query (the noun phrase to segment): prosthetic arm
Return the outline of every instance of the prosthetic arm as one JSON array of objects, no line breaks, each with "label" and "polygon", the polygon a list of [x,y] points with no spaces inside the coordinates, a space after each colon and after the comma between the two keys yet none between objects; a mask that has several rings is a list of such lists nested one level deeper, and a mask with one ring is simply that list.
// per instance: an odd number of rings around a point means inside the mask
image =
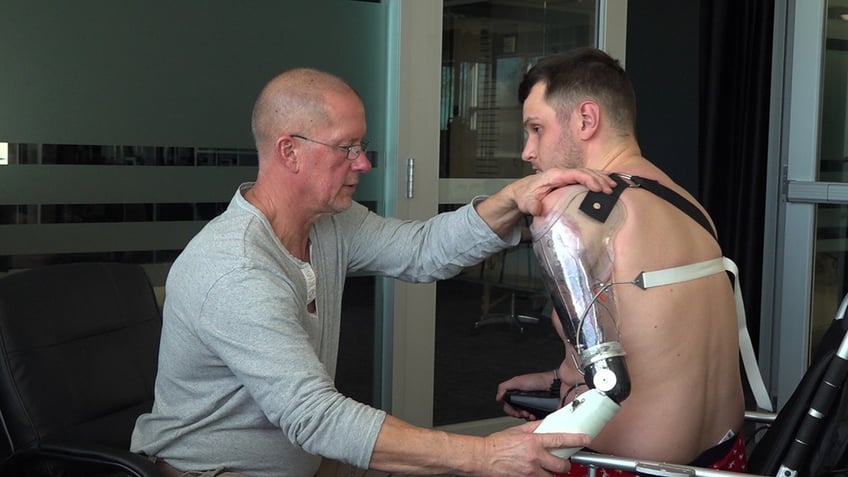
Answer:
[{"label": "prosthetic arm", "polygon": [[[602,206],[589,203],[589,214],[580,209],[588,190],[579,184],[556,190],[547,196],[543,203],[543,214],[535,218],[531,227],[534,251],[541,265],[546,289],[551,297],[566,338],[579,355],[577,366],[590,389],[559,410],[547,416],[535,432],[580,432],[595,436],[619,410],[619,404],[630,394],[630,379],[625,360],[625,354],[620,344],[615,298],[613,290],[612,275],[614,257],[613,240],[624,221],[625,207],[614,199],[600,217],[591,210]],[[578,449],[561,449],[553,452],[562,457],[568,457]]]},{"label": "prosthetic arm", "polygon": [[[615,259],[613,241],[624,221],[626,208],[617,200],[624,189],[635,187],[642,188],[669,202],[702,226],[715,238],[715,232],[709,220],[696,206],[674,191],[651,179],[623,174],[610,174],[618,184],[610,195],[591,192],[579,184],[555,190],[543,200],[543,214],[535,219],[531,227],[534,243],[534,251],[542,266],[546,289],[550,294],[567,339],[579,354],[579,363],[575,363],[591,389],[577,397],[569,404],[546,417],[535,432],[582,432],[595,436],[618,411],[619,405],[630,394],[630,379],[618,335],[616,303],[612,288],[612,266]],[[635,278],[618,283],[635,285],[644,290],[728,272],[737,278],[738,272],[734,263],[725,256],[685,265],[639,273]],[[744,308],[737,279],[734,288],[739,329],[740,350],[751,387],[759,408],[771,410],[771,404],[756,363],[746,326]],[[553,453],[567,458],[578,449],[562,449]]]},{"label": "prosthetic arm", "polygon": [[603,223],[578,209],[587,192],[584,187],[577,185],[555,190],[545,199],[543,215],[536,218],[531,227],[534,251],[541,265],[545,286],[552,300],[566,337],[579,355],[578,369],[584,374],[586,385],[604,393],[618,404],[630,394],[630,381],[619,337],[616,306],[612,280],[612,273],[614,257],[613,240],[624,221],[624,206],[616,201]]}]

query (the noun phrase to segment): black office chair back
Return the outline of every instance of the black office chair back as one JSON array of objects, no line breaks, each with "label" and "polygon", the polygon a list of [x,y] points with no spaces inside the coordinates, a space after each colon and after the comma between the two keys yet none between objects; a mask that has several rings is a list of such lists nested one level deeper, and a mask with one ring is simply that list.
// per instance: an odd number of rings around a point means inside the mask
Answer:
[{"label": "black office chair back", "polygon": [[[810,365],[795,390],[750,454],[747,473],[761,475],[778,475],[783,466],[797,472],[799,476],[848,475],[848,387],[844,386],[847,363],[844,355],[848,330],[848,318],[844,317],[848,297],[847,295],[838,313],[826,332]],[[817,409],[811,415],[810,409]]]},{"label": "black office chair back", "polygon": [[51,266],[14,273],[0,279],[0,411],[4,431],[14,452],[52,444],[92,444],[128,450],[132,430],[137,416],[151,409],[161,326],[161,314],[146,273],[139,265],[110,263]]}]

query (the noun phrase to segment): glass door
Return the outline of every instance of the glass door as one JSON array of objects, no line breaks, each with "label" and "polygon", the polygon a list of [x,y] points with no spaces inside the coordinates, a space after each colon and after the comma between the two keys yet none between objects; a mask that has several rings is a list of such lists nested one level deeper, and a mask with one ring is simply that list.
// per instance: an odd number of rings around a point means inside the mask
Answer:
[{"label": "glass door", "polygon": [[[441,79],[439,117],[439,211],[451,210],[471,200],[476,195],[493,193],[514,179],[533,172],[520,157],[523,146],[522,114],[516,91],[524,72],[543,56],[577,47],[593,45],[604,47],[623,61],[623,27],[602,28],[607,18],[607,2],[558,0],[523,0],[445,1],[442,22]],[[529,240],[464,271],[455,278],[436,284],[436,307],[433,406],[433,424],[462,431],[487,432],[516,422],[503,414],[501,405],[494,400],[497,384],[517,374],[556,368],[563,358],[563,345],[550,324],[548,305]],[[601,34],[613,30],[622,39],[608,42]],[[609,16],[623,19],[626,12],[617,10]]]},{"label": "glass door", "polygon": [[785,402],[797,384],[848,287],[848,169],[848,0],[818,0],[813,2],[779,1],[775,25],[786,29],[776,28],[772,111],[771,159],[775,201],[767,214],[773,215],[774,228],[766,231],[767,242],[773,240],[774,256],[766,255],[766,277],[773,276],[775,280],[764,284],[764,297],[773,297],[773,302],[764,304],[763,323],[768,325],[762,334],[760,362],[769,379],[779,407]]}]

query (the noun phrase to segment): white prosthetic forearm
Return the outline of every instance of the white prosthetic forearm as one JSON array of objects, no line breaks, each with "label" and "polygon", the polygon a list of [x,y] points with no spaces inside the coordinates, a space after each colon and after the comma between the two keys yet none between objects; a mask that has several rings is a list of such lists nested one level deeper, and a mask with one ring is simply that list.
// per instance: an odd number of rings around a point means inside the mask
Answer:
[{"label": "white prosthetic forearm", "polygon": [[[581,394],[565,406],[544,418],[543,422],[536,428],[535,433],[555,433],[559,432],[572,433],[581,433],[586,434],[594,438],[620,409],[619,405],[600,391],[596,389],[592,389]],[[564,448],[551,451],[555,455],[564,458],[569,457],[580,448]]]}]

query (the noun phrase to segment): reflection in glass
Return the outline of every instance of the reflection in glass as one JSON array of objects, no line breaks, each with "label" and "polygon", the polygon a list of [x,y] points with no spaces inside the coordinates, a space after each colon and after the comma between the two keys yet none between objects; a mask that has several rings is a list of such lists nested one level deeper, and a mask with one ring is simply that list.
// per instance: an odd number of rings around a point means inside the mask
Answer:
[{"label": "reflection in glass", "polygon": [[520,177],[530,172],[529,167],[519,159],[523,143],[521,108],[517,96],[518,85],[524,72],[543,55],[594,44],[596,17],[595,1],[556,0],[525,0],[521,1],[445,1],[443,38],[441,127],[442,141],[440,164],[440,178],[505,178]]},{"label": "reflection in glass", "polygon": [[810,338],[811,355],[815,353],[816,346],[834,318],[837,308],[848,288],[848,271],[845,251],[848,250],[848,205],[820,204],[817,206],[816,223],[816,240],[814,262],[811,329]]},{"label": "reflection in glass", "polygon": [[[823,89],[819,168],[819,182],[848,182],[848,109],[848,22],[845,15],[848,11],[848,0],[831,0],[828,5]],[[816,219],[816,240],[814,262],[810,348],[812,354],[834,316],[837,308],[848,288],[848,256],[848,205],[838,204],[818,204]]]},{"label": "reflection in glass", "polygon": [[376,378],[379,374],[378,357],[375,353],[375,319],[376,279],[372,276],[354,276],[347,279],[344,287],[341,318],[341,330],[336,375],[336,387],[345,395],[365,404],[375,405],[375,388]]}]

